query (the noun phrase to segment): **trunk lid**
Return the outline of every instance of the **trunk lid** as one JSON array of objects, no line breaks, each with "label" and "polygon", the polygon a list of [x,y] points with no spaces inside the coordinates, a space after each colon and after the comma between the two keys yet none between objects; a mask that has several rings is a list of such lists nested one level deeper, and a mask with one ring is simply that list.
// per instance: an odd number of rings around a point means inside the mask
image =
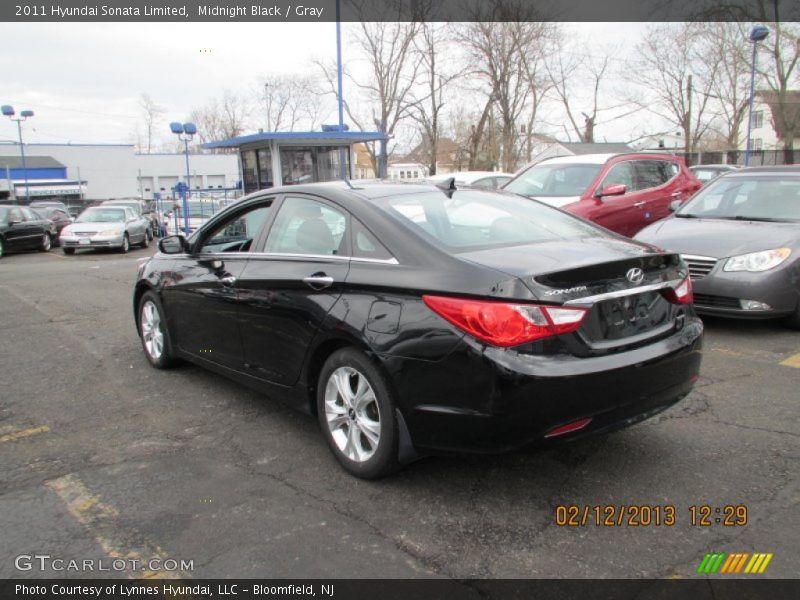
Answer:
[{"label": "trunk lid", "polygon": [[544,303],[587,308],[588,312],[577,334],[582,343],[571,347],[573,354],[604,353],[619,350],[647,342],[653,338],[668,334],[681,326],[685,313],[685,307],[674,304],[665,298],[664,291],[675,286],[688,276],[678,254],[657,251],[646,245],[609,237],[575,239],[477,251],[461,254],[461,258],[501,271],[519,278],[538,300]]}]

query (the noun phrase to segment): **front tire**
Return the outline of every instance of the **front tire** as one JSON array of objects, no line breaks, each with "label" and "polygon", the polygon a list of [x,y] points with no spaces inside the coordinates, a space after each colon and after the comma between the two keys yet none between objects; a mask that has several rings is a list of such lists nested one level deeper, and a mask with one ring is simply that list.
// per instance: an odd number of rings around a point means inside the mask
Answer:
[{"label": "front tire", "polygon": [[127,233],[125,233],[123,237],[123,239],[122,244],[120,248],[120,252],[124,254],[128,252],[130,248],[130,244],[129,237]]},{"label": "front tire", "polygon": [[45,232],[42,237],[39,250],[43,252],[49,252],[52,246],[50,235],[48,232]]},{"label": "front tire", "polygon": [[0,259],[3,257],[4,253],[4,242],[2,238],[0,238]]},{"label": "front tire", "polygon": [[146,231],[142,241],[140,245],[143,248],[148,248],[150,244],[150,233],[149,231],[150,230]]},{"label": "front tire", "polygon": [[138,317],[139,333],[145,355],[152,366],[161,369],[169,368],[174,365],[175,361],[172,345],[162,305],[154,292],[147,291],[140,300],[138,310]]},{"label": "front tire", "polygon": [[390,474],[399,468],[398,455],[398,429],[394,404],[388,382],[384,376],[365,354],[354,348],[344,348],[331,355],[322,367],[317,388],[317,410],[319,423],[329,447],[340,464],[350,473],[362,479],[377,479]]}]

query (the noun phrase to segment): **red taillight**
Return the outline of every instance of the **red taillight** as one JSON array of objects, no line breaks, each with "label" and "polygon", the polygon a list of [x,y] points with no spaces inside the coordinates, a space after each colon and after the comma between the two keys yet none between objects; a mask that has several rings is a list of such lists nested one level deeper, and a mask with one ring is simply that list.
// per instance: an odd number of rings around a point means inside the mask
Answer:
[{"label": "red taillight", "polygon": [[509,347],[576,330],[580,325],[586,313],[586,309],[554,307],[530,304],[518,304],[495,301],[488,301],[425,295],[422,300],[432,310],[455,326],[478,339],[494,346]]},{"label": "red taillight", "polygon": [[592,418],[583,418],[553,429],[546,433],[544,437],[549,438],[562,435],[582,429],[588,425],[592,420]]},{"label": "red taillight", "polygon": [[667,289],[664,293],[664,296],[671,302],[677,304],[691,304],[693,301],[693,297],[692,284],[690,278],[686,277],[676,288]]}]

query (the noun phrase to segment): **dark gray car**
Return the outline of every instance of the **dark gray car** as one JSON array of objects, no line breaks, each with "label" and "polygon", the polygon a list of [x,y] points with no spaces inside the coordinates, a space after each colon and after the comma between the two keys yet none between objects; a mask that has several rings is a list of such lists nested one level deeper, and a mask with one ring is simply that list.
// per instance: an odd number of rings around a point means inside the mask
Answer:
[{"label": "dark gray car", "polygon": [[689,268],[694,288],[694,306],[699,313],[733,317],[762,318],[786,318],[790,325],[800,328],[800,166],[788,167],[762,167],[739,170],[719,177],[678,209],[672,217],[651,225],[637,234],[635,239],[681,254]]}]

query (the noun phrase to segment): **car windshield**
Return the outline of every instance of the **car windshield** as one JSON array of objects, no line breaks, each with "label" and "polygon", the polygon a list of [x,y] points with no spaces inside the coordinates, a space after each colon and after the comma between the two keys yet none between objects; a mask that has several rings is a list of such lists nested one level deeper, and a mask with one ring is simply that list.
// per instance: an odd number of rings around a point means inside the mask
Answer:
[{"label": "car windshield", "polygon": [[528,196],[578,196],[582,194],[599,172],[602,166],[598,164],[555,164],[541,163],[530,168],[504,186],[505,190]]},{"label": "car windshield", "polygon": [[382,199],[384,208],[426,236],[447,247],[457,251],[466,251],[487,247],[499,247],[534,243],[562,239],[573,239],[587,237],[601,237],[606,235],[602,230],[569,215],[545,205],[511,195],[473,190],[463,190],[453,193],[451,198],[444,192],[420,193]]},{"label": "car windshield", "polygon": [[800,221],[800,175],[768,175],[729,176],[716,179],[675,212],[677,218],[704,218],[770,221]]},{"label": "car windshield", "polygon": [[[211,202],[200,202],[190,201],[188,204],[188,213],[189,218],[210,218],[216,211],[216,204]],[[182,209],[183,209],[182,204],[179,204],[176,208],[176,214],[181,218],[183,214]]]},{"label": "car windshield", "polygon": [[96,208],[90,208],[83,212],[75,221],[79,223],[106,222],[126,222],[126,214],[124,209],[118,208],[110,208],[98,207]]}]

